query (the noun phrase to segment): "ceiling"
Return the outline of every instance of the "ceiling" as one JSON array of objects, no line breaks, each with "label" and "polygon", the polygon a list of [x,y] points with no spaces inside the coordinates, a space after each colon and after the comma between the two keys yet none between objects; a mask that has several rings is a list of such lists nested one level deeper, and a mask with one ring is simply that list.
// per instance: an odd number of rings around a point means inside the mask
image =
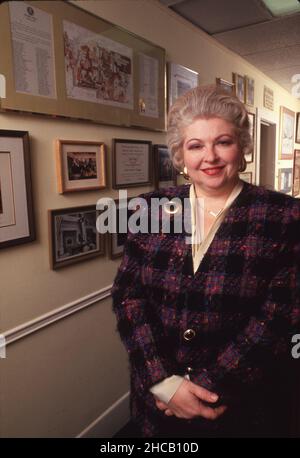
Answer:
[{"label": "ceiling", "polygon": [[[223,45],[241,56],[263,72],[291,93],[295,82],[291,81],[293,75],[300,74],[300,12],[278,17],[273,16],[262,0],[161,0],[159,1],[213,37]],[[296,6],[300,0],[295,0]]]}]

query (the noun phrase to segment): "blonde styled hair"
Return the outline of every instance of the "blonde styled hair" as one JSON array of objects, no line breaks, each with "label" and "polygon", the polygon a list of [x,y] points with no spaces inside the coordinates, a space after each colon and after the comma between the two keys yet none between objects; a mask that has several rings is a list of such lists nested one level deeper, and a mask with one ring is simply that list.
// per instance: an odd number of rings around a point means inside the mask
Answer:
[{"label": "blonde styled hair", "polygon": [[183,152],[184,134],[185,128],[198,119],[208,119],[216,117],[221,118],[233,124],[235,128],[242,154],[242,164],[239,171],[242,172],[246,167],[245,155],[253,152],[253,142],[250,133],[250,124],[246,108],[242,102],[234,95],[215,85],[199,86],[190,90],[176,100],[171,107],[168,115],[167,130],[167,142],[174,167],[182,172],[183,166]]}]

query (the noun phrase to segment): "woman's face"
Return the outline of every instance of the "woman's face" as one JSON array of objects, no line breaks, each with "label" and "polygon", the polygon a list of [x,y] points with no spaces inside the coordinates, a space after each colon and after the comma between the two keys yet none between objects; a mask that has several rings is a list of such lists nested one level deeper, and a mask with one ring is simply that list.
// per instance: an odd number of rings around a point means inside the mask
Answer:
[{"label": "woman's face", "polygon": [[208,119],[197,119],[186,128],[184,134],[183,152],[184,164],[187,168],[187,171],[197,190],[207,193],[216,194],[223,191],[227,192],[232,189],[238,178],[238,171],[240,164],[242,154],[239,145],[234,125],[223,119],[217,117]]}]

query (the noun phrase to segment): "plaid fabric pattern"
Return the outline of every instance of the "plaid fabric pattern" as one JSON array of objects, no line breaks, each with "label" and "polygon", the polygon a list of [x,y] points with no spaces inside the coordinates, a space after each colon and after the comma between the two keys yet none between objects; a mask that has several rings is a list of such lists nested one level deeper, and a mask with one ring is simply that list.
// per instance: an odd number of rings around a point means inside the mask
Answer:
[{"label": "plaid fabric pattern", "polygon": [[[291,334],[299,332],[300,312],[300,202],[295,198],[246,183],[243,189],[230,208],[195,274],[193,274],[191,244],[186,244],[185,233],[128,234],[124,255],[113,286],[113,309],[117,318],[117,328],[129,356],[131,379],[131,416],[140,428],[144,437],[153,437],[158,433],[157,428],[164,414],[156,408],[153,396],[148,390],[152,385],[174,374],[184,375],[188,366],[193,368],[190,378],[195,383],[219,393],[221,401],[229,404],[250,390],[265,386],[270,378],[281,371],[281,362],[291,353]],[[149,202],[151,197],[177,197],[187,200],[189,193],[189,184],[152,192],[142,196]],[[184,339],[184,332],[187,328],[195,330],[195,337],[189,341]]]}]

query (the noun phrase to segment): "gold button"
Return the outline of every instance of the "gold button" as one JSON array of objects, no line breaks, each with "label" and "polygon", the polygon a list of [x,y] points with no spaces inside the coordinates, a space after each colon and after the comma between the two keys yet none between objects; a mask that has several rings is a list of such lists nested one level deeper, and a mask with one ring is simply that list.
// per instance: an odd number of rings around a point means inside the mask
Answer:
[{"label": "gold button", "polygon": [[196,334],[194,330],[192,329],[188,329],[184,332],[183,336],[186,341],[188,341],[192,340],[195,336]]}]

